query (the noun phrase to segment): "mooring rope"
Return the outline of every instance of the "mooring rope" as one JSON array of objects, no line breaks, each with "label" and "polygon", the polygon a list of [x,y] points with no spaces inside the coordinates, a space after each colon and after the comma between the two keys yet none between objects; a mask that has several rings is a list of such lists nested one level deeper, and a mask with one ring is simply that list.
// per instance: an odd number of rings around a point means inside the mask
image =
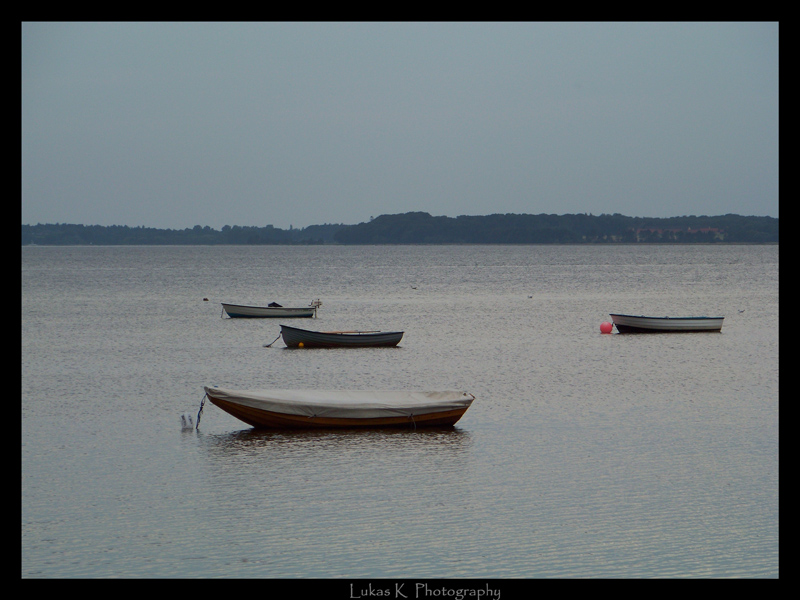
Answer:
[{"label": "mooring rope", "polygon": [[200,408],[197,416],[196,429],[196,430],[199,429],[199,426],[206,398],[209,397],[205,394],[201,402]]},{"label": "mooring rope", "polygon": [[263,347],[268,348],[272,346],[281,336],[280,332],[278,336],[278,337],[269,344],[263,346]]}]

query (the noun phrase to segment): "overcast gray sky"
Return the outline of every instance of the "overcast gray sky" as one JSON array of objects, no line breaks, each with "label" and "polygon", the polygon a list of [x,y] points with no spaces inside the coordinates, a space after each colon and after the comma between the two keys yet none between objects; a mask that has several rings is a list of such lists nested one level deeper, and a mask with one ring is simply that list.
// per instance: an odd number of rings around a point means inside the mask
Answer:
[{"label": "overcast gray sky", "polygon": [[503,213],[611,213],[654,217],[727,214],[778,216],[778,23],[756,23],[104,23],[22,23],[22,224],[67,223],[173,228],[234,225],[297,227],[326,223],[356,224],[380,215],[417,211],[449,216]]}]

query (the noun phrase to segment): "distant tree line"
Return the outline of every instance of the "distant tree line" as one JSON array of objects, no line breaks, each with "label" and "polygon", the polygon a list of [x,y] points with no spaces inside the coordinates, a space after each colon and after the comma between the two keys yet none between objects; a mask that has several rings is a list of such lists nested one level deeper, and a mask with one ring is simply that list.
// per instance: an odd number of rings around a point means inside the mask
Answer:
[{"label": "distant tree line", "polygon": [[620,243],[778,243],[778,218],[733,215],[656,218],[629,217],[619,214],[602,214],[598,216],[587,214],[496,214],[485,216],[434,217],[425,212],[411,212],[403,214],[380,216],[368,222],[343,228],[334,235],[335,242],[346,244],[417,244],[432,243],[545,244]]},{"label": "distant tree line", "polygon": [[203,227],[199,225],[181,230],[148,228],[144,227],[84,225],[68,224],[39,224],[35,225],[22,225],[22,245],[225,245],[305,244],[319,244],[334,243],[333,234],[344,225],[315,225],[302,229],[293,229],[285,230],[268,225],[263,227],[251,226],[224,226],[220,231],[207,226]]},{"label": "distant tree line", "polygon": [[61,224],[22,225],[22,245],[236,245],[295,244],[586,244],[611,243],[779,243],[779,218],[728,214],[719,216],[687,216],[664,218],[629,217],[619,214],[566,214],[496,214],[485,216],[436,217],[424,212],[410,212],[405,214],[384,215],[356,225],[328,224],[285,230],[268,225],[263,227],[226,225],[220,230],[200,226],[179,230],[140,227]]}]

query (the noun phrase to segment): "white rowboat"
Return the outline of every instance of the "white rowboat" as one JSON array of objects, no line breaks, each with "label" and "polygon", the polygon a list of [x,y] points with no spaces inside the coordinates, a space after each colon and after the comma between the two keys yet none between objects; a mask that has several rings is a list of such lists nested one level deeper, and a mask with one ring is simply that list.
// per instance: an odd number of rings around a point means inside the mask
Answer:
[{"label": "white rowboat", "polygon": [[322,305],[318,300],[313,302],[307,307],[285,307],[277,305],[273,306],[263,306],[241,305],[226,303],[221,303],[224,311],[230,318],[307,318],[315,316],[317,308]]}]

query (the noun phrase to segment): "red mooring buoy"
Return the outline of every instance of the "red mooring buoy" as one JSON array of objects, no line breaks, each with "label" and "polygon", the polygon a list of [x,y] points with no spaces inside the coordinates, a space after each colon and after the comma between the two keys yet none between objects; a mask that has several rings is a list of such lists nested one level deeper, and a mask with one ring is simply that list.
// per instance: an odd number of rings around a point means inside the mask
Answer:
[{"label": "red mooring buoy", "polygon": [[604,322],[600,325],[600,329],[601,333],[608,334],[612,332],[613,324],[608,322]]}]

